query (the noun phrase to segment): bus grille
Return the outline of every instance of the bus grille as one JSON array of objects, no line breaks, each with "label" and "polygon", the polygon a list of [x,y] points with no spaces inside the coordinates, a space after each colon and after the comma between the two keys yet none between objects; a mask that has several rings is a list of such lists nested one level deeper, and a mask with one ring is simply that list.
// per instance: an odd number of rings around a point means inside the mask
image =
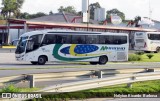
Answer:
[{"label": "bus grille", "polygon": [[126,60],[126,56],[125,52],[117,52],[117,59],[118,61],[122,61]]}]

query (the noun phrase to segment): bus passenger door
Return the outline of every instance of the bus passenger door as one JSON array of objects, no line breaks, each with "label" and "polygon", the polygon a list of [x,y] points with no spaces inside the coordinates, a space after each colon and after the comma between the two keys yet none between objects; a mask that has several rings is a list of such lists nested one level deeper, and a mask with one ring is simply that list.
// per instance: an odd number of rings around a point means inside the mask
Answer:
[{"label": "bus passenger door", "polygon": [[33,49],[33,45],[34,43],[33,42],[29,40],[27,43],[26,51],[25,60],[28,61],[33,61],[33,57],[34,55],[33,52],[34,54]]}]

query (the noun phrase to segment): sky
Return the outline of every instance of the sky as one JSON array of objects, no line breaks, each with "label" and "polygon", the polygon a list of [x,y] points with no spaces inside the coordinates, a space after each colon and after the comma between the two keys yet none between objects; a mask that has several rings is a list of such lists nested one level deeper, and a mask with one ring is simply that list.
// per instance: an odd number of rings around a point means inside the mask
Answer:
[{"label": "sky", "polygon": [[[135,16],[148,17],[149,17],[149,13],[150,9],[149,8],[151,8],[152,14],[151,12],[151,17],[152,19],[160,21],[160,5],[160,0],[89,0],[91,4],[92,3],[99,2],[101,6],[101,7],[105,8],[106,11],[111,9],[116,8],[125,14],[127,20],[128,19],[134,19]],[[39,12],[43,12],[48,14],[51,10],[53,13],[57,13],[58,12],[57,9],[61,6],[65,6],[63,7],[70,6],[74,6],[76,9],[76,11],[81,11],[82,9],[82,0],[25,0],[25,1],[22,7],[21,12],[27,12],[31,14]],[[1,4],[2,0],[0,0],[0,4]],[[0,5],[0,7],[2,7],[2,5]],[[149,6],[150,3],[150,7]]]}]

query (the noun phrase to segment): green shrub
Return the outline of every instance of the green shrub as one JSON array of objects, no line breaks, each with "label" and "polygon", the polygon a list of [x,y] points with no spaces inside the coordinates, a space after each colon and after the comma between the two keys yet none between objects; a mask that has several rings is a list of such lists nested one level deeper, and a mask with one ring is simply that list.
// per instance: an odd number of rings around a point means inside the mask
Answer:
[{"label": "green shrub", "polygon": [[20,92],[20,89],[16,87],[12,84],[11,84],[7,86],[3,88],[2,87],[2,92],[6,92],[7,94],[7,92],[10,93]]},{"label": "green shrub", "polygon": [[128,61],[138,61],[142,60],[141,57],[141,56],[134,54],[130,54],[128,58]]},{"label": "green shrub", "polygon": [[152,54],[147,54],[146,56],[150,59],[155,55]]},{"label": "green shrub", "polygon": [[144,55],[144,52],[140,51],[135,53],[137,55]]},{"label": "green shrub", "polygon": [[3,20],[4,18],[1,14],[0,16],[0,20]]}]

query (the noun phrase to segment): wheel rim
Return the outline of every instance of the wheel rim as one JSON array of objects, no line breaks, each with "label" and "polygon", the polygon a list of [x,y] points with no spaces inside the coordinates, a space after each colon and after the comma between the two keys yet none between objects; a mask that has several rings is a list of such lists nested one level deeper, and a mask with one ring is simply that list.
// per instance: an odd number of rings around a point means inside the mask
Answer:
[{"label": "wheel rim", "polygon": [[100,56],[100,62],[101,64],[105,64],[107,61],[106,57],[102,56],[101,58]]},{"label": "wheel rim", "polygon": [[44,63],[44,59],[42,58],[40,58],[39,61],[39,63]]}]

